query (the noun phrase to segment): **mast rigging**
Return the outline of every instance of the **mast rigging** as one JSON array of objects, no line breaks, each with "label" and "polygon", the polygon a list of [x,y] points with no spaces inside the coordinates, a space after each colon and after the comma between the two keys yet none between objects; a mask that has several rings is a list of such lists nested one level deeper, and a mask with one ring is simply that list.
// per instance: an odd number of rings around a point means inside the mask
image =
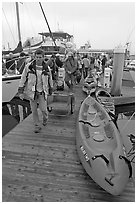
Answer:
[{"label": "mast rigging", "polygon": [[47,24],[50,34],[55,45],[57,48],[57,46],[52,33],[49,25],[46,17],[44,11],[42,7],[42,5],[39,1],[39,4],[41,8],[43,14]]}]

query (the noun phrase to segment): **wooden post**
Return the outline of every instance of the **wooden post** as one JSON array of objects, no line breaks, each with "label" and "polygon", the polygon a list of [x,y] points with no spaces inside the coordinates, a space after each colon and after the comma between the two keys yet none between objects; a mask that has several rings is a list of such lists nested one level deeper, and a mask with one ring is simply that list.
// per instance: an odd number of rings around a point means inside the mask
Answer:
[{"label": "wooden post", "polygon": [[125,49],[123,48],[118,48],[114,50],[114,57],[113,72],[112,78],[111,91],[111,95],[114,96],[120,96],[121,94],[121,88],[122,84],[123,72],[124,65],[125,55]]}]

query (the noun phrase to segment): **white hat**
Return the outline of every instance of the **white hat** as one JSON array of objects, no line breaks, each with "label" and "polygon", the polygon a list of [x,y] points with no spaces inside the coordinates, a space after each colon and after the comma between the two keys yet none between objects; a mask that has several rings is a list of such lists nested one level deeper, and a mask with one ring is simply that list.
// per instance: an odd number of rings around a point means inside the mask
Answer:
[{"label": "white hat", "polygon": [[11,52],[9,54],[10,59],[11,58],[15,55]]},{"label": "white hat", "polygon": [[66,48],[73,48],[73,43],[71,42],[67,42],[66,44]]}]

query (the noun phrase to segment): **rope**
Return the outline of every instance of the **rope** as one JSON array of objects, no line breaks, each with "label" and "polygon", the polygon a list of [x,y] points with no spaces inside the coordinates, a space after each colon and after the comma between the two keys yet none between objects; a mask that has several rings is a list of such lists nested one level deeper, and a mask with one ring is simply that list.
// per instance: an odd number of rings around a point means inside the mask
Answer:
[{"label": "rope", "polygon": [[[8,70],[6,68],[7,71],[10,70],[11,68],[15,63],[14,61],[12,65],[11,63],[11,65],[8,69]],[[32,64],[35,59],[30,62],[28,63]],[[19,70],[20,70],[23,65],[23,62],[22,64]],[[19,60],[15,60],[18,61],[20,60],[18,58],[14,58]],[[11,61],[13,60],[10,60],[7,62]],[[2,64],[7,64],[5,63],[4,63]],[[22,58],[24,58],[23,56]],[[28,56],[27,58],[29,58]]]},{"label": "rope", "polygon": [[20,67],[18,71],[20,72],[20,71],[23,66],[24,64],[25,66],[25,62],[23,62]]},{"label": "rope", "polygon": [[14,61],[12,65],[11,63],[11,66],[7,69],[10,70],[15,63]]},{"label": "rope", "polygon": [[12,31],[9,24],[4,11],[2,7],[2,10],[4,14],[5,18],[10,30],[12,36],[15,44],[16,44],[15,39],[13,35]]},{"label": "rope", "polygon": [[29,56],[27,57],[22,57],[18,58],[20,57],[14,58],[13,59],[6,61],[8,62],[3,62],[3,64],[7,64],[6,63],[14,60],[19,61],[21,59],[25,58],[29,58]]},{"label": "rope", "polygon": [[53,34],[51,31],[51,30],[46,17],[43,9],[42,6],[41,2],[39,2],[40,7],[44,16],[46,22],[51,36],[55,46],[57,47],[56,43],[54,39]]}]

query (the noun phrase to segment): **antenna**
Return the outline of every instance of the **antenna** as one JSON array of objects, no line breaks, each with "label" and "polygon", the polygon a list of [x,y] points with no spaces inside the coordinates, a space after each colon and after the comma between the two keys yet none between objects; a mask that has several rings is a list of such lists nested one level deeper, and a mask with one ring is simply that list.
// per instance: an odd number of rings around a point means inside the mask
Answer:
[{"label": "antenna", "polygon": [[59,31],[60,31],[59,26],[59,22],[57,22],[58,30]]},{"label": "antenna", "polygon": [[130,33],[127,39],[127,43],[125,44],[127,44],[131,36],[131,35],[133,32],[135,28],[134,26]]}]

